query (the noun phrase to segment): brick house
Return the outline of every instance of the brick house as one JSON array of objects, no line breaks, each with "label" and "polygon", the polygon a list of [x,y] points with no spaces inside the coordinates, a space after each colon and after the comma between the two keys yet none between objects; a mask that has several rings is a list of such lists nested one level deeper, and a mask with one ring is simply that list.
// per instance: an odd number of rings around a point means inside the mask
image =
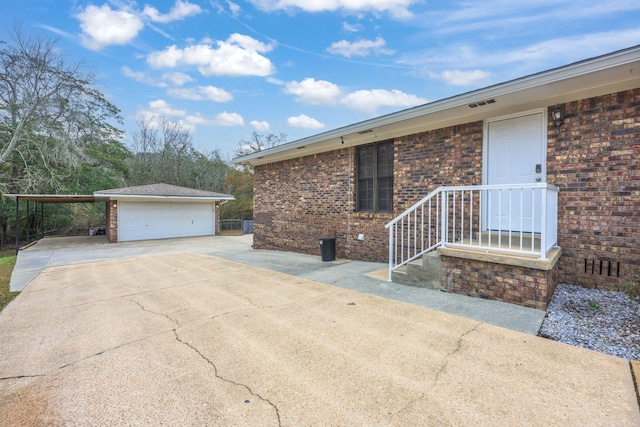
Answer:
[{"label": "brick house", "polygon": [[335,237],[338,258],[389,263],[392,280],[421,286],[430,280],[420,271],[411,279],[411,271],[434,263],[441,265],[431,287],[545,310],[557,282],[606,289],[618,289],[640,265],[640,46],[626,49],[319,134],[233,160],[237,164],[251,165],[254,170],[254,247],[319,254],[318,238]]}]

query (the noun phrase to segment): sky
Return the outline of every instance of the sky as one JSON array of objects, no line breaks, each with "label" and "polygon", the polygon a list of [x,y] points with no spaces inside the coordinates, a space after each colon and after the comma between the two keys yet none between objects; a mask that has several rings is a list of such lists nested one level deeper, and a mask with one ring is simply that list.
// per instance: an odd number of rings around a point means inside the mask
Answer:
[{"label": "sky", "polygon": [[2,0],[0,8],[0,40],[8,40],[11,24],[17,20],[27,35],[58,39],[57,46],[71,64],[81,61],[95,73],[96,83],[109,100],[121,110],[127,145],[140,120],[155,126],[162,118],[179,121],[191,134],[194,146],[202,152],[217,150],[227,160],[242,141],[251,139],[252,133],[285,135],[288,142],[379,116],[640,44],[640,0],[565,1],[561,0],[472,0],[450,1],[408,0],[195,0],[140,1],[108,0]]}]

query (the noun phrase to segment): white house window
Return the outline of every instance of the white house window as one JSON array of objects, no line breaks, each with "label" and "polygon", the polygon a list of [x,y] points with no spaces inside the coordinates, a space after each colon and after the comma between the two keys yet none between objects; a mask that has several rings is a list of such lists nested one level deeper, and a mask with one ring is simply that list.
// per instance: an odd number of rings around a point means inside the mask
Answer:
[{"label": "white house window", "polygon": [[368,212],[392,212],[393,208],[393,170],[394,158],[393,141],[382,142],[363,146],[357,148],[357,210]]}]

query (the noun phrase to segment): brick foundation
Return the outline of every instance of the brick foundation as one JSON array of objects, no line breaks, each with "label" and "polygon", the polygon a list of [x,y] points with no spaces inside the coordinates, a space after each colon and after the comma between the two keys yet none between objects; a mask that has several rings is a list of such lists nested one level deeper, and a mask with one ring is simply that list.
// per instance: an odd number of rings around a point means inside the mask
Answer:
[{"label": "brick foundation", "polygon": [[542,270],[530,268],[448,256],[441,256],[443,270],[441,284],[443,290],[460,294],[505,302],[541,310],[546,309],[557,283],[557,265],[550,270]]}]

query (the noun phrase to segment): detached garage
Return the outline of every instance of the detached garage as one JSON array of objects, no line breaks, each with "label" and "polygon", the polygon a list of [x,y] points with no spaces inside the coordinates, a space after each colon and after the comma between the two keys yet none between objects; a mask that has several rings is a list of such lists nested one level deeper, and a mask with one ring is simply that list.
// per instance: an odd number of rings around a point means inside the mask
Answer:
[{"label": "detached garage", "polygon": [[231,195],[192,189],[166,184],[153,184],[149,185],[120,188],[93,193],[96,201],[104,201],[106,205],[106,233],[110,242],[118,242],[212,235],[219,233],[220,225],[219,205],[235,199]]}]

